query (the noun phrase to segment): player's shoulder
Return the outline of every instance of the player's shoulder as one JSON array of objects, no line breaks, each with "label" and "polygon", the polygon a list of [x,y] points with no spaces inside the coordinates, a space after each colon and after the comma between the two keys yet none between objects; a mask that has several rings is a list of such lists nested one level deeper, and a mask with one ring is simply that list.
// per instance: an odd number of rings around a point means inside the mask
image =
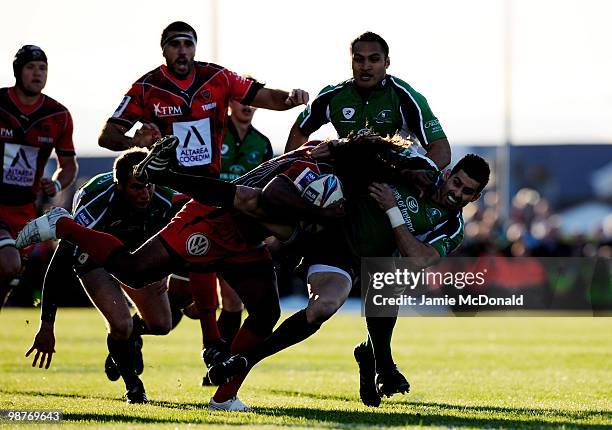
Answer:
[{"label": "player's shoulder", "polygon": [[398,92],[404,94],[408,94],[415,98],[424,99],[422,95],[409,84],[405,81],[395,76],[391,75],[387,75],[386,79],[388,80],[390,86]]},{"label": "player's shoulder", "polygon": [[135,84],[144,84],[160,80],[165,79],[161,66],[159,66],[149,71],[144,74],[133,83]]},{"label": "player's shoulder", "polygon": [[110,186],[114,185],[114,178],[112,172],[105,172],[97,175],[93,177],[83,185],[78,189],[83,191],[88,194],[93,194],[107,190]]},{"label": "player's shoulder", "polygon": [[336,94],[344,89],[350,87],[353,79],[348,79],[338,83],[334,84],[330,84],[326,86],[321,90],[319,92],[317,97],[325,96],[330,97]]},{"label": "player's shoulder", "polygon": [[229,71],[229,69],[225,68],[225,67],[215,63],[198,61],[194,61],[194,68],[196,72],[201,71],[208,72],[212,70],[219,71]]},{"label": "player's shoulder", "polygon": [[42,94],[44,95],[43,108],[48,111],[50,112],[57,113],[69,113],[68,109],[62,104],[55,99],[50,96],[46,94]]},{"label": "player's shoulder", "polygon": [[252,132],[261,139],[269,143],[271,143],[270,139],[264,134],[256,128],[252,126],[251,128],[251,132]]}]

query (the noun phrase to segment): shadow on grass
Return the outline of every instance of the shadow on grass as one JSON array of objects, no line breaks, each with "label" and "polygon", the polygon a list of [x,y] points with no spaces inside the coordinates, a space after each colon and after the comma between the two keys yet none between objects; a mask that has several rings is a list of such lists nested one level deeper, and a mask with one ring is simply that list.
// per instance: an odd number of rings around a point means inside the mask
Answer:
[{"label": "shadow on grass", "polygon": [[[509,429],[568,429],[609,430],[611,426],[604,424],[591,424],[579,422],[590,418],[599,417],[608,422],[612,420],[612,412],[595,410],[579,411],[566,411],[553,409],[519,408],[488,406],[466,406],[432,402],[392,402],[382,409],[358,410],[336,410],[300,407],[255,407],[255,415],[259,417],[258,424],[263,424],[260,419],[266,416],[277,419],[294,418],[304,426],[304,419],[311,425],[323,427],[348,427],[369,426],[402,427],[411,425],[430,426],[490,428]],[[180,417],[173,418],[131,415],[122,413],[94,412],[77,413],[65,412],[64,419],[68,421],[82,421],[106,423],[136,423],[221,424],[231,417],[232,425],[248,425],[253,423],[251,418],[242,421],[236,413],[211,412],[206,410],[207,402],[191,403],[160,401],[152,401],[147,405],[139,406],[145,410],[150,406],[179,410],[200,410],[204,412],[199,419]],[[97,396],[38,391],[11,391],[11,393],[32,396],[123,401],[118,397]],[[313,393],[273,390],[272,394],[298,396],[319,400],[332,399],[355,402],[355,398],[338,396],[332,397]],[[392,411],[393,406],[401,407],[403,411]],[[286,426],[299,425],[286,422],[278,423]],[[474,416],[459,416],[469,414]]]},{"label": "shadow on grass", "polygon": [[[556,429],[560,428],[569,429],[610,430],[610,425],[581,423],[580,421],[597,416],[609,421],[612,414],[606,411],[563,411],[552,409],[505,408],[501,407],[448,405],[443,403],[396,403],[387,404],[412,408],[410,411],[395,412],[388,409],[366,411],[344,410],[322,410],[314,408],[289,407],[269,408],[256,408],[257,414],[274,416],[278,417],[285,416],[309,420],[315,422],[347,426],[372,425],[391,427],[400,427],[412,425],[429,426],[464,427],[514,429]],[[458,413],[478,415],[473,417],[459,416]]]}]

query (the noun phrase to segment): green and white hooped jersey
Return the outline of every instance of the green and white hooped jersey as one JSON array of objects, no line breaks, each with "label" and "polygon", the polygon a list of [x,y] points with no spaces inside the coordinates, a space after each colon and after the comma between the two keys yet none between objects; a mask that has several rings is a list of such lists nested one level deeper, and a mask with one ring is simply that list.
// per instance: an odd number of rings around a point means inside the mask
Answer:
[{"label": "green and white hooped jersey", "polygon": [[438,120],[432,112],[425,98],[404,81],[388,74],[385,79],[375,88],[367,92],[361,91],[354,85],[354,80],[350,79],[339,84],[325,87],[314,100],[298,117],[296,121],[303,134],[309,135],[330,121],[341,138],[348,136],[350,132],[368,128],[383,136],[393,135],[399,132],[403,137],[416,136],[422,147],[426,149],[430,143],[446,137]]},{"label": "green and white hooped jersey", "polygon": [[[450,211],[436,204],[429,198],[417,198],[418,194],[411,189],[403,186],[394,186],[393,191],[397,205],[404,219],[405,224],[411,233],[420,241],[434,247],[442,257],[447,255],[456,250],[464,238],[464,222],[460,211]],[[348,218],[349,222],[345,223],[345,234],[355,254],[362,257],[373,257],[392,256],[396,250],[396,244],[393,230],[386,214],[381,210],[373,199],[367,196],[354,200],[354,210],[348,209]]]},{"label": "green and white hooped jersey", "polygon": [[178,205],[174,202],[177,193],[172,189],[161,186],[156,186],[151,203],[144,217],[134,217],[133,213],[118,202],[116,188],[112,172],[96,175],[82,186],[74,195],[72,209],[72,213],[76,222],[86,227],[113,234],[120,238],[130,249],[138,246],[170,221],[178,209]]}]

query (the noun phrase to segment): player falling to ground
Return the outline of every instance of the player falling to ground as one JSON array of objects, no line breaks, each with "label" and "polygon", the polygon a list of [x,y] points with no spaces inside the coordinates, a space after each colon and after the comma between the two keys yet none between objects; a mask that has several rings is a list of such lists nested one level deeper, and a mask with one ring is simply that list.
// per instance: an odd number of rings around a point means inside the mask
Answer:
[{"label": "player falling to ground", "polygon": [[[21,257],[26,257],[31,250],[16,251],[14,239],[15,235],[36,213],[35,202],[37,193],[40,189],[45,195],[52,197],[69,185],[74,179],[78,168],[72,139],[73,125],[70,113],[64,106],[42,92],[46,84],[48,67],[47,56],[41,48],[33,45],[25,45],[14,55],[13,70],[16,81],[14,86],[0,89],[0,158],[3,162],[0,184],[0,309],[12,289],[11,282],[20,272],[22,267]],[[52,151],[58,156],[58,167],[51,177],[42,177],[45,167]]]},{"label": "player falling to ground", "polygon": [[[420,197],[420,191],[402,181],[402,176],[388,177],[396,182],[392,191],[386,184],[374,183],[367,188],[372,200],[363,195],[362,186],[349,183],[356,172],[361,172],[358,159],[374,160],[372,170],[376,171],[377,157],[364,157],[356,153],[351,154],[341,163],[342,151],[346,157],[354,147],[345,144],[344,151],[335,148],[336,170],[349,192],[346,208],[347,218],[336,226],[331,226],[307,240],[302,249],[308,269],[309,301],[307,308],[286,319],[265,342],[252,349],[210,369],[209,374],[213,383],[226,383],[235,375],[241,375],[262,359],[311,336],[320,328],[321,324],[332,316],[346,300],[352,284],[353,275],[359,269],[360,257],[377,256],[392,256],[397,248],[402,256],[421,259],[424,268],[456,249],[463,237],[463,222],[460,210],[471,201],[475,201],[488,181],[489,167],[483,159],[471,153],[455,166],[446,180],[425,197]],[[408,383],[393,361],[390,342],[396,318],[367,318],[368,340],[355,348],[355,357],[360,367],[360,396],[366,405],[378,406],[382,395],[390,396],[409,389]],[[382,164],[402,170],[426,170],[435,168],[435,164],[423,157],[401,153],[396,155],[406,156],[405,160],[389,158]],[[416,211],[399,212],[396,206],[407,201],[415,201]],[[387,173],[380,171],[372,176],[384,177]],[[305,184],[299,181],[294,184],[299,190]],[[365,135],[364,140],[377,138]]]},{"label": "player falling to ground", "polygon": [[[134,83],[102,130],[99,140],[100,146],[113,150],[122,150],[133,146],[148,147],[162,135],[173,134],[181,140],[175,151],[178,168],[185,173],[218,178],[220,172],[224,129],[227,122],[227,111],[229,103],[233,101],[256,107],[275,110],[285,110],[308,103],[308,93],[297,88],[289,92],[267,88],[260,82],[240,76],[220,65],[195,60],[198,37],[196,31],[187,23],[178,21],[170,24],[162,31],[160,44],[165,63],[145,74]],[[216,300],[206,295],[217,282],[214,273],[190,273],[192,288],[202,322],[203,336],[203,347],[217,345],[220,339],[215,320]],[[144,124],[131,139],[124,134],[139,121]]]},{"label": "player falling to ground", "polygon": [[[165,335],[182,319],[181,307],[191,301],[191,294],[186,294],[187,301],[175,293],[189,289],[185,281],[174,276],[151,284],[138,290],[128,288],[91,260],[86,252],[63,239],[55,252],[45,276],[42,296],[41,325],[33,343],[26,356],[36,351],[32,366],[49,367],[55,347],[54,324],[56,311],[67,284],[66,277],[73,268],[90,299],[105,320],[108,332],[107,339],[109,354],[105,364],[106,375],[112,380],[122,378],[125,383],[127,403],[145,403],[147,399],[144,386],[138,376],[143,372],[144,364],[142,358],[142,334]],[[137,181],[133,176],[133,167],[146,157],[148,150],[135,148],[122,154],[115,160],[112,172],[97,175],[80,188],[75,195],[72,214],[79,225],[116,235],[132,251],[169,222],[180,207],[176,193],[171,189]],[[132,317],[124,293],[139,312]],[[174,295],[168,298],[168,283]]]},{"label": "player falling to ground", "polygon": [[[406,82],[386,72],[390,65],[389,47],[386,41],[376,33],[366,31],[351,42],[350,47],[352,78],[338,84],[325,86],[307,109],[299,115],[291,129],[285,149],[286,152],[295,149],[304,143],[311,134],[327,123],[331,123],[341,139],[367,128],[382,136],[393,136],[397,134],[419,143],[427,152],[427,156],[435,162],[439,169],[443,169],[449,164],[451,152],[448,140],[438,120],[431,110],[425,97],[416,91]],[[420,172],[413,172],[411,178],[416,188],[424,192],[426,188],[432,185],[430,177]]]},{"label": "player falling to ground", "polygon": [[[338,256],[332,251],[330,255],[320,255],[320,248],[311,248],[314,260],[322,260],[323,264],[311,264],[310,276],[311,288],[319,290],[319,294],[312,294],[315,299],[310,302],[308,308],[291,317],[280,326],[275,335],[267,339],[265,351],[258,351],[265,356],[296,343],[317,331],[321,323],[333,315],[345,299],[350,287],[349,273],[341,267],[350,268],[351,260],[340,265],[337,261]],[[299,196],[295,188],[303,186],[302,179],[306,178],[307,174],[301,174],[294,177],[293,181],[286,175],[274,176],[277,172],[282,171],[282,163],[286,162],[291,166],[296,164],[295,154],[292,153],[264,164],[259,168],[242,178],[245,182],[256,181],[269,175],[275,179],[266,179],[266,186],[258,198],[267,211],[282,210],[283,214],[291,213],[290,206],[283,206],[290,201],[290,196]],[[354,166],[360,168],[359,160],[373,160],[371,173],[378,173],[380,177],[393,179],[389,175],[389,167],[395,167],[400,173],[395,179],[401,178],[401,174],[406,168],[423,168],[428,166],[432,168],[433,163],[425,158],[413,155],[406,157],[405,148],[401,147],[399,152],[394,149],[389,153],[378,153],[376,158],[376,151],[370,151],[372,156],[351,158],[358,154],[356,146],[345,145],[335,149],[336,155],[341,155],[341,149],[345,147],[345,155],[349,155],[345,166]],[[106,241],[113,246],[108,246],[106,251],[101,251],[99,245],[96,249],[99,261],[106,261],[106,267],[115,266],[115,273],[122,271],[120,263],[133,264],[132,259],[128,260],[123,253],[121,259],[108,258],[110,248],[119,249],[120,244],[113,243],[111,238],[99,237],[101,242]],[[35,237],[42,228],[47,234],[52,235],[45,223],[52,221],[55,214],[51,214],[28,226],[31,230],[25,229],[21,237],[26,243],[31,240],[40,240]],[[69,221],[62,218],[57,225],[61,229],[66,228],[66,231],[58,230],[57,235],[74,235],[75,240],[79,234]],[[362,142],[361,149],[368,148],[371,140],[378,142],[386,142],[385,140],[375,137],[364,136],[353,139],[353,141]],[[243,189],[233,184],[222,184],[222,188],[232,191],[234,199],[225,197],[226,201],[241,201],[234,194]],[[215,185],[212,179],[200,178],[196,183],[206,182],[207,188]],[[190,193],[197,198],[208,199],[210,193],[194,193]],[[316,164],[309,155],[306,155],[311,167],[316,168]],[[196,228],[207,227],[209,223],[214,222],[214,217]],[[235,388],[234,395],[245,376],[241,375]],[[335,257],[336,266],[324,265]],[[159,143],[172,143],[172,138],[168,138]],[[309,320],[309,315],[321,320]],[[227,407],[233,409],[236,401]],[[320,240],[313,240],[312,243],[319,244]],[[228,366],[229,374],[232,370],[232,366]],[[394,384],[396,388],[402,388],[401,385]],[[336,161],[340,166],[342,171],[343,164]],[[374,375],[372,375],[372,387],[374,384]],[[392,387],[387,387],[386,392],[390,391]],[[183,248],[177,247],[179,253]],[[235,363],[243,360],[232,360]],[[271,187],[273,192],[267,193]],[[331,231],[341,231],[336,228]],[[341,283],[348,283],[348,287]],[[224,377],[221,370],[220,377]],[[224,386],[231,386],[230,382]],[[209,216],[213,213],[208,211]],[[336,281],[335,285],[332,281]]]}]

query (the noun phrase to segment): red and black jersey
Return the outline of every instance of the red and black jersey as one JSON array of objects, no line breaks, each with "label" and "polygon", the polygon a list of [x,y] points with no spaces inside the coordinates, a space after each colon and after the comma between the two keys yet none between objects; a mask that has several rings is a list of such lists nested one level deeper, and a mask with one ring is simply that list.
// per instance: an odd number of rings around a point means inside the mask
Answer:
[{"label": "red and black jersey", "polygon": [[18,99],[12,88],[0,88],[0,148],[3,165],[2,176],[0,180],[0,204],[9,205],[20,205],[34,202],[39,186],[39,181],[53,149],[58,156],[74,156],[75,152],[72,139],[73,127],[72,117],[65,107],[50,97],[43,94],[35,105],[23,105]]},{"label": "red and black jersey", "polygon": [[193,73],[186,80],[179,80],[172,76],[164,64],[141,77],[127,93],[109,121],[131,128],[138,121],[155,123],[163,135],[172,134],[177,136],[181,142],[177,150],[177,161],[182,170],[212,177],[219,177],[221,158],[221,151],[229,101],[234,99],[248,105],[263,85],[250,79],[244,78],[221,66],[211,63],[195,62]]}]

